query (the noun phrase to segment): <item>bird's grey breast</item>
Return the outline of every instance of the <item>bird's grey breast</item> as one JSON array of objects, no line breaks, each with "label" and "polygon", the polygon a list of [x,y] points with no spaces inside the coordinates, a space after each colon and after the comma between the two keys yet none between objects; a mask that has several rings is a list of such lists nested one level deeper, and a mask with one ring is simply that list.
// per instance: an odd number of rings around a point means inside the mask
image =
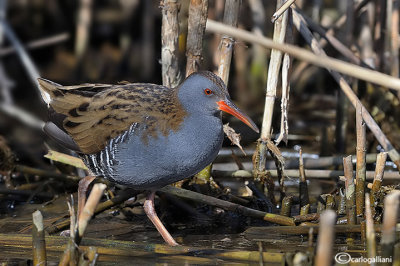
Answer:
[{"label": "bird's grey breast", "polygon": [[222,143],[223,138],[222,125],[220,117],[214,116],[197,116],[188,115],[179,129],[175,131],[171,130],[168,135],[159,134],[155,137],[149,137],[145,142],[141,133],[145,128],[141,125],[133,124],[127,131],[115,138],[110,140],[105,148],[100,152],[94,155],[88,155],[84,158],[87,163],[96,175],[102,175],[116,182],[142,189],[155,188],[164,186],[195,174],[213,161],[217,155]]}]

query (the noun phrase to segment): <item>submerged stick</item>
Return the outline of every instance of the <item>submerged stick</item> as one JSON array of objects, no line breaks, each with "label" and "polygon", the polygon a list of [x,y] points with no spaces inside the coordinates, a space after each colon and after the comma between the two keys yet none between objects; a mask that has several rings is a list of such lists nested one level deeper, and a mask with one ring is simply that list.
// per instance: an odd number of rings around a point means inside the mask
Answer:
[{"label": "submerged stick", "polygon": [[181,198],[186,199],[221,208],[223,209],[240,213],[246,216],[257,218],[274,223],[282,225],[295,225],[293,218],[288,217],[276,214],[268,213],[260,211],[245,207],[241,205],[222,200],[209,196],[198,193],[191,191],[170,186],[167,186],[159,190],[165,193],[171,194]]},{"label": "submerged stick", "polygon": [[46,248],[44,232],[43,227],[43,217],[40,211],[38,210],[32,214],[33,219],[32,236],[33,258],[33,265],[36,266],[41,266],[46,265],[47,261],[46,252]]}]

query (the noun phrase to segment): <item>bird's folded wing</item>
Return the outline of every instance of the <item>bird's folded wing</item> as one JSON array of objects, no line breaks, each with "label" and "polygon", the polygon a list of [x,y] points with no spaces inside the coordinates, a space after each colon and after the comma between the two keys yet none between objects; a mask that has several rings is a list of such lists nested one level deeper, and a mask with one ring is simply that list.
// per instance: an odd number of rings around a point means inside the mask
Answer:
[{"label": "bird's folded wing", "polygon": [[66,116],[62,125],[62,129],[70,135],[79,148],[82,153],[89,154],[97,153],[102,150],[110,139],[124,133],[132,124],[136,123],[141,125],[139,128],[143,137],[143,141],[146,142],[148,137],[157,137],[158,131],[166,135],[171,129],[176,130],[182,121],[185,113],[175,98],[170,95],[167,88],[150,84],[111,85],[97,84],[85,84],[77,86],[63,86],[43,79],[39,79],[39,83],[42,89],[49,93],[51,98],[50,104],[56,113]]}]

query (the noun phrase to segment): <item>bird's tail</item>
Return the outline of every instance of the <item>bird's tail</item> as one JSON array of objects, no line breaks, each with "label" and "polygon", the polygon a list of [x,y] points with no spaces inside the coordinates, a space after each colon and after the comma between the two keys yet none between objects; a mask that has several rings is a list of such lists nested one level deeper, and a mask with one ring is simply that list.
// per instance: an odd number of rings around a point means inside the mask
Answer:
[{"label": "bird's tail", "polygon": [[49,105],[51,101],[51,99],[55,97],[57,93],[61,92],[60,91],[58,88],[62,86],[62,85],[56,83],[46,79],[40,78],[38,78],[38,80],[40,92],[44,101]]}]

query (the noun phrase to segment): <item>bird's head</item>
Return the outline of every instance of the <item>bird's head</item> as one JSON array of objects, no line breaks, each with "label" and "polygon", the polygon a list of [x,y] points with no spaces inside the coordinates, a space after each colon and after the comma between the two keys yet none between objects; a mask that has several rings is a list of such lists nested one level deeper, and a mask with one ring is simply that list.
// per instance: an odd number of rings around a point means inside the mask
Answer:
[{"label": "bird's head", "polygon": [[212,115],[218,114],[221,110],[236,117],[258,133],[259,129],[251,119],[234,104],[230,98],[228,91],[222,79],[213,73],[208,71],[204,71],[200,72],[196,72],[187,77],[184,81],[178,88],[178,96],[184,107],[191,112],[199,112]]}]

